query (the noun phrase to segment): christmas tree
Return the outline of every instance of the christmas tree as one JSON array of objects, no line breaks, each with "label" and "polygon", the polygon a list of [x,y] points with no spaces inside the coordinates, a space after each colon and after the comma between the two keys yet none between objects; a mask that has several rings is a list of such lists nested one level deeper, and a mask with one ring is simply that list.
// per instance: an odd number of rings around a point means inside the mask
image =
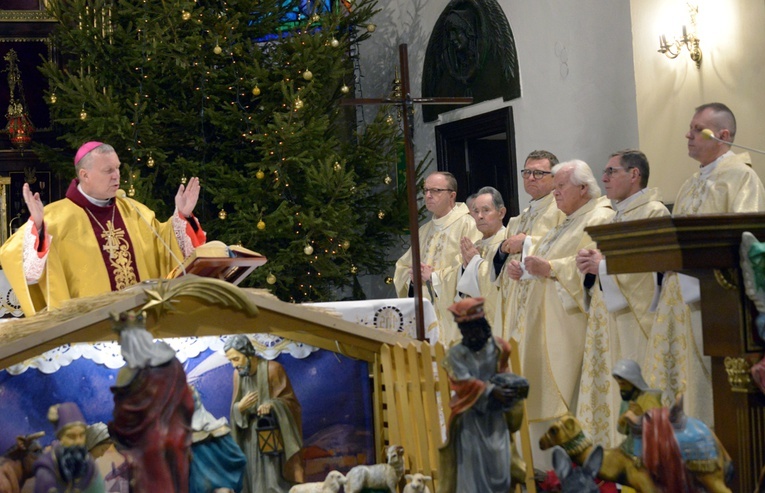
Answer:
[{"label": "christmas tree", "polygon": [[359,45],[374,32],[375,1],[241,0],[49,0],[49,10],[60,24],[53,36],[61,58],[41,67],[49,82],[48,96],[53,121],[60,133],[63,150],[41,147],[36,151],[57,170],[72,175],[71,156],[83,141],[98,140],[114,145],[122,162],[122,178],[128,195],[151,206],[161,218],[171,215],[177,188],[190,176],[199,176],[204,190],[196,211],[210,238],[243,245],[263,254],[270,260],[246,281],[249,285],[268,287],[284,301],[331,300],[350,287],[355,298],[363,298],[356,276],[372,273],[382,281],[393,269],[382,260],[407,226],[404,184],[396,180],[402,139],[395,107],[366,108],[368,122],[338,101],[353,96]]}]

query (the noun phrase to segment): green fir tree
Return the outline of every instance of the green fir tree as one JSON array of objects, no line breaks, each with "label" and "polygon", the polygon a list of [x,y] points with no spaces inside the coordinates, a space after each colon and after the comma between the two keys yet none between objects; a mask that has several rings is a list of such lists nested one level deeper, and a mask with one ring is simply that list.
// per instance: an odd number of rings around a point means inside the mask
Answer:
[{"label": "green fir tree", "polygon": [[356,276],[369,273],[382,281],[393,269],[382,260],[407,226],[404,183],[396,185],[402,138],[395,107],[367,107],[368,121],[357,124],[356,108],[340,105],[338,100],[354,96],[354,64],[360,44],[372,34],[370,20],[376,11],[376,0],[339,1],[329,7],[304,0],[49,0],[49,9],[60,24],[53,37],[61,59],[44,64],[42,71],[48,79],[51,114],[64,149],[38,147],[39,155],[67,177],[72,175],[71,157],[79,145],[91,139],[113,144],[121,159],[124,187],[128,194],[152,207],[161,218],[171,215],[178,186],[191,176],[199,176],[204,191],[196,210],[210,238],[243,245],[265,255],[269,261],[244,283],[271,289],[280,299],[299,302],[335,299],[352,288],[354,297],[362,298]]}]

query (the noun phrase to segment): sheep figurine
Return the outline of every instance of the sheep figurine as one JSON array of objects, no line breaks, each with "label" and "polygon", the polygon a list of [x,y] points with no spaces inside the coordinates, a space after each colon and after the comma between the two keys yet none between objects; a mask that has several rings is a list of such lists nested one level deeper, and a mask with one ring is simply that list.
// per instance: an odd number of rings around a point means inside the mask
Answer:
[{"label": "sheep figurine", "polygon": [[349,471],[347,475],[347,484],[345,489],[345,493],[360,493],[364,488],[375,489],[386,489],[391,493],[397,493],[397,485],[403,476],[404,472],[404,463],[403,458],[404,450],[402,446],[392,445],[386,448],[387,464],[377,464],[369,466],[363,465],[356,466]]},{"label": "sheep figurine", "polygon": [[419,473],[412,474],[407,474],[405,477],[408,482],[403,491],[403,493],[430,493],[430,490],[426,482],[432,480],[432,476],[425,476]]},{"label": "sheep figurine", "polygon": [[333,470],[329,472],[324,481],[322,482],[304,483],[293,486],[289,491],[289,493],[338,493],[341,487],[346,484],[346,478],[342,473]]}]

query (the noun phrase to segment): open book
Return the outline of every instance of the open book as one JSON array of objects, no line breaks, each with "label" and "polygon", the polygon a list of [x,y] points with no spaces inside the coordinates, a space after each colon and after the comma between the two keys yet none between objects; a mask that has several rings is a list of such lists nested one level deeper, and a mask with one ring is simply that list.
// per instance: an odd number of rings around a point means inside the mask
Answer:
[{"label": "open book", "polygon": [[229,246],[220,241],[210,241],[196,248],[192,255],[183,262],[183,269],[180,265],[168,274],[168,278],[180,277],[185,274],[194,274],[200,276],[221,279],[237,285],[243,280],[256,268],[266,263],[268,259],[258,253],[243,247],[235,245]]}]

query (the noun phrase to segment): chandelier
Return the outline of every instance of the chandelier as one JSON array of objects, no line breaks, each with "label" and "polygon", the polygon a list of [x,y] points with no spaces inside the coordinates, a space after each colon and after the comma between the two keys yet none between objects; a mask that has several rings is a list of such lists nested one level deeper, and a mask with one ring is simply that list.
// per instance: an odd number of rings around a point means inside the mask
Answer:
[{"label": "chandelier", "polygon": [[[16,148],[23,149],[27,147],[31,142],[35,129],[29,117],[25,101],[21,73],[18,67],[18,57],[14,49],[10,49],[3,59],[8,62],[7,68],[3,71],[8,72],[8,84],[10,92],[9,103],[8,109],[6,114],[7,124],[4,131],[8,133],[11,144]],[[18,92],[18,98],[15,96]]]}]

